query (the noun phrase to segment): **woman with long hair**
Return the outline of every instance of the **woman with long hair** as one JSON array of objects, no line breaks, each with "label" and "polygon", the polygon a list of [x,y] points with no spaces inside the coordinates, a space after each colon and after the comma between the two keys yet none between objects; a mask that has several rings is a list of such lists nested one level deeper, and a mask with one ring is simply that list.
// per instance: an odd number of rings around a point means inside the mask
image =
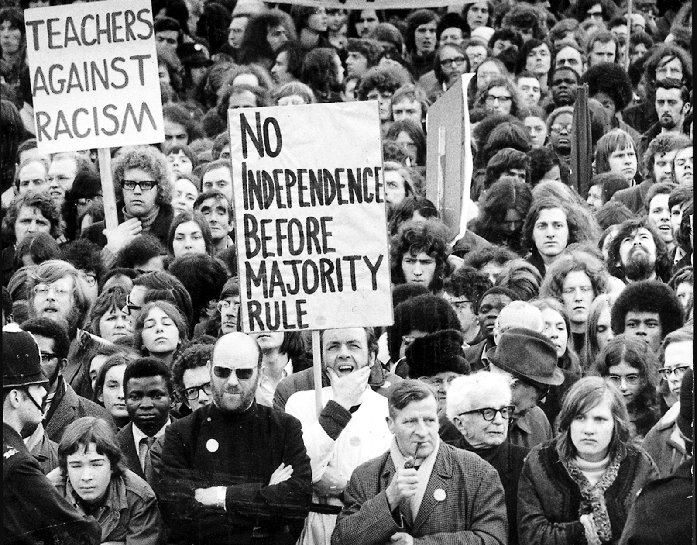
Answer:
[{"label": "woman with long hair", "polygon": [[192,212],[185,211],[179,213],[172,221],[169,232],[167,242],[167,249],[174,258],[192,254],[206,254],[211,255],[213,244],[209,225],[207,220],[200,212],[196,211]]},{"label": "woman with long hair", "polygon": [[641,444],[644,437],[657,421],[658,417],[656,392],[657,380],[655,371],[658,367],[658,358],[649,347],[639,339],[622,334],[610,340],[600,352],[595,361],[592,373],[601,377],[618,388],[622,394],[628,411],[630,436],[637,444]]},{"label": "woman with long hair", "polygon": [[166,301],[158,300],[146,304],[141,310],[134,323],[134,347],[145,356],[150,356],[163,361],[171,368],[177,352],[184,348],[188,338],[188,328],[186,320],[174,305]]},{"label": "woman with long hair", "polygon": [[586,330],[584,347],[581,353],[581,362],[583,373],[586,374],[594,365],[597,357],[601,351],[614,336],[611,327],[611,308],[613,300],[611,295],[607,294],[600,294],[593,302],[590,307],[586,324]]},{"label": "woman with long hair", "polygon": [[544,326],[543,334],[552,341],[555,347],[557,356],[557,365],[563,372],[565,379],[561,385],[550,387],[548,394],[539,404],[547,416],[550,423],[554,423],[560,411],[563,397],[572,385],[581,378],[581,370],[578,356],[574,350],[571,338],[571,329],[569,317],[564,307],[558,300],[549,297],[530,301],[532,305],[539,309],[542,315]]},{"label": "woman with long hair", "polygon": [[341,84],[343,80],[343,67],[336,51],[332,48],[325,48],[323,47],[314,49],[307,53],[303,62],[301,73],[301,81],[310,87],[319,103],[337,102],[341,102]]},{"label": "woman with long hair", "polygon": [[534,447],[525,461],[518,487],[518,529],[521,542],[531,545],[572,545],[578,543],[614,543],[620,538],[629,510],[639,490],[648,482],[658,477],[656,466],[646,452],[631,443],[629,428],[629,418],[622,395],[617,388],[600,377],[585,377],[578,381],[569,391],[564,399],[558,422],[558,434],[553,440]]}]

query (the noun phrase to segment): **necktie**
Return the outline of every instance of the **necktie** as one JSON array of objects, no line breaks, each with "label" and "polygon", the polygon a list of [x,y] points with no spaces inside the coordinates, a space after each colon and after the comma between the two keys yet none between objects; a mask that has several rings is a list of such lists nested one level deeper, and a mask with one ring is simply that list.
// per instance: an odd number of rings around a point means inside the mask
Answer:
[{"label": "necktie", "polygon": [[148,483],[152,483],[152,464],[150,451],[155,439],[151,437],[145,437],[140,440],[139,447],[139,457],[145,478]]}]

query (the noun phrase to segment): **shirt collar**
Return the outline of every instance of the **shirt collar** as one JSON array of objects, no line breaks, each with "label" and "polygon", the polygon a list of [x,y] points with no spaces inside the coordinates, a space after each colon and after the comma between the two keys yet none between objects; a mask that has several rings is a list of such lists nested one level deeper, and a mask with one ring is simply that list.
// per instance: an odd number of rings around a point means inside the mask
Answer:
[{"label": "shirt collar", "polygon": [[[286,378],[288,376],[293,373],[293,368],[292,361],[290,358],[287,363],[282,370],[282,378]],[[260,379],[267,379],[266,369],[263,365],[260,370]]]},{"label": "shirt collar", "polygon": [[[150,437],[144,433],[133,423],[132,428],[136,450],[138,452],[140,445],[140,441],[144,438]],[[164,435],[166,427],[171,423],[171,417],[168,417],[167,421],[153,437],[156,439]]]}]

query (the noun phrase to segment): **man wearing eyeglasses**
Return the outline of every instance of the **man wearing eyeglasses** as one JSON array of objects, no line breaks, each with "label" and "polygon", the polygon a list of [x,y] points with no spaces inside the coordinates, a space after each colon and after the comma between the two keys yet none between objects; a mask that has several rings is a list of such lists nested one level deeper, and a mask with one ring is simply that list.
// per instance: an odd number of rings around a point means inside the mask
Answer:
[{"label": "man wearing eyeglasses", "polygon": [[[71,423],[76,419],[85,416],[92,416],[101,418],[113,426],[112,419],[108,411],[103,407],[77,394],[70,384],[63,378],[63,370],[66,365],[70,342],[65,328],[60,322],[47,318],[34,318],[24,322],[20,325],[21,329],[32,334],[39,348],[41,356],[41,365],[42,371],[49,381],[46,386],[47,394],[44,403],[44,416],[42,424],[46,435],[51,441],[59,442],[65,429]],[[28,431],[28,435],[33,435],[32,444],[38,445],[42,430],[34,429]],[[44,445],[43,449],[46,454],[48,445]]]},{"label": "man wearing eyeglasses", "polygon": [[311,465],[304,446],[300,422],[294,417],[266,406],[258,405],[255,400],[261,362],[261,350],[253,338],[240,331],[221,336],[215,345],[208,365],[212,402],[166,428],[162,456],[162,470],[158,488],[162,514],[169,531],[169,543],[211,545],[235,543],[254,543],[295,544],[306,516],[311,492]]},{"label": "man wearing eyeglasses", "polygon": [[683,411],[681,406],[688,400],[693,399],[690,391],[682,392],[684,375],[693,368],[693,356],[694,334],[692,327],[684,327],[673,332],[666,336],[662,349],[659,373],[667,383],[672,399],[676,400],[667,412],[653,427],[647,434],[642,445],[656,463],[661,477],[666,477],[674,473],[682,463],[686,461],[690,454],[685,438],[679,426],[680,414],[692,414],[691,405],[688,411]]},{"label": "man wearing eyeglasses", "polygon": [[149,233],[157,238],[165,245],[173,215],[171,203],[171,189],[166,158],[160,151],[150,146],[138,146],[125,149],[112,163],[114,185],[116,189],[119,225],[114,229],[105,229],[105,221],[98,222],[85,229],[82,236],[96,243],[103,248],[101,257],[106,268],[112,265],[118,252],[140,234]]},{"label": "man wearing eyeglasses", "polygon": [[208,363],[212,355],[213,346],[208,344],[193,344],[184,350],[175,361],[172,372],[175,387],[183,400],[183,405],[178,411],[180,415],[185,416],[198,409],[207,405],[211,402],[211,395],[212,391]]}]

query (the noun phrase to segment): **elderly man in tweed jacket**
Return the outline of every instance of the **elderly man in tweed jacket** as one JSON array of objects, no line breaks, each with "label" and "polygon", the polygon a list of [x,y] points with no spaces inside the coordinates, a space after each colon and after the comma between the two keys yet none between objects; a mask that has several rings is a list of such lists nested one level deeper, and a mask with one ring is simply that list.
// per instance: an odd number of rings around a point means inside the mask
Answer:
[{"label": "elderly man in tweed jacket", "polygon": [[387,544],[412,545],[416,538],[427,538],[428,544],[463,544],[502,545],[507,544],[507,521],[504,492],[497,472],[478,456],[443,443],[438,436],[437,401],[428,386],[417,380],[406,380],[394,387],[389,397],[389,413],[388,424],[394,437],[390,450],[381,456],[363,464],[354,471],[344,495],[344,506],[332,536],[332,545],[383,545]]}]

